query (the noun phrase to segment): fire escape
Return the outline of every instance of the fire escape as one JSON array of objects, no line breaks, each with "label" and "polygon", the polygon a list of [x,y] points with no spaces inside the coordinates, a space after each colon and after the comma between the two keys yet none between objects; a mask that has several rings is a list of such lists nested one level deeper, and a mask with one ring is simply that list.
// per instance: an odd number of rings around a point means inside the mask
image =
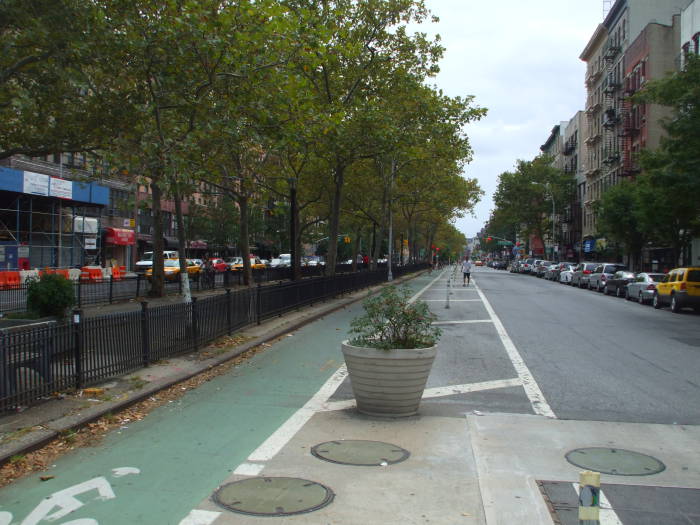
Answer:
[{"label": "fire escape", "polygon": [[640,131],[638,121],[638,109],[634,107],[630,97],[637,91],[636,80],[634,76],[626,78],[624,95],[622,99],[622,130],[620,136],[622,140],[622,176],[633,176],[640,171],[633,157],[633,147],[634,139],[638,136]]},{"label": "fire escape", "polygon": [[616,102],[616,98],[621,86],[620,81],[615,72],[615,59],[621,51],[619,44],[612,37],[607,43],[603,55],[606,67],[606,74],[603,85],[604,107],[604,117],[603,122],[604,134],[603,157],[602,161],[607,167],[607,173],[613,171],[620,158],[617,131],[618,126],[621,120]]}]

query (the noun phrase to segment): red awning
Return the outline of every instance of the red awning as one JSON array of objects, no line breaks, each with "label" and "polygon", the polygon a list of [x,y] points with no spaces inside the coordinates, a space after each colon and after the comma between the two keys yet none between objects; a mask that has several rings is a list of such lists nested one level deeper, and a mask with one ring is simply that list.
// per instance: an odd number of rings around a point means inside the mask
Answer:
[{"label": "red awning", "polygon": [[135,245],[135,234],[134,230],[118,228],[109,227],[105,228],[105,243],[115,245]]}]

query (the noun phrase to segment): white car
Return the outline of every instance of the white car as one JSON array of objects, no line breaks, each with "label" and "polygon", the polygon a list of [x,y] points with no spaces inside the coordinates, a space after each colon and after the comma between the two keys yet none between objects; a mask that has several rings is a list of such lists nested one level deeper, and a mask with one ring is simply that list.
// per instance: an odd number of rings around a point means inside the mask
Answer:
[{"label": "white car", "polygon": [[575,266],[573,265],[567,269],[560,272],[559,277],[559,282],[562,283],[566,284],[571,285],[573,275]]},{"label": "white car", "polygon": [[[144,253],[143,257],[135,263],[135,271],[138,273],[144,273],[148,270],[152,268],[153,262],[153,252],[149,251]],[[164,251],[163,256],[164,260],[173,259],[178,259],[178,251]]]}]

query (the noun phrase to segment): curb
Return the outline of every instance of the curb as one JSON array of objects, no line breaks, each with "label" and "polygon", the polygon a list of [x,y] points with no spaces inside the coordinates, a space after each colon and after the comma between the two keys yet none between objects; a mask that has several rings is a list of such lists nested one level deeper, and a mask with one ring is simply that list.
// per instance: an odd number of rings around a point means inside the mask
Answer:
[{"label": "curb", "polygon": [[[331,305],[289,325],[285,324],[235,348],[229,353],[214,358],[193,371],[182,373],[175,373],[162,382],[154,381],[144,389],[126,398],[113,402],[108,402],[92,410],[87,409],[76,415],[67,415],[56,419],[51,429],[33,430],[18,440],[15,446],[9,445],[7,451],[0,452],[0,466],[8,463],[13,456],[22,455],[42,448],[65,432],[79,429],[99,419],[107,414],[121,411],[147,398],[160,391],[187,380],[228,361],[251,349],[295,331],[323,317],[362,300],[366,297],[365,289],[370,294],[376,293],[387,284],[383,283],[355,291],[350,296],[337,298],[340,304]],[[400,283],[421,276],[426,270],[395,279],[392,283]],[[267,319],[262,325],[271,321]]]}]

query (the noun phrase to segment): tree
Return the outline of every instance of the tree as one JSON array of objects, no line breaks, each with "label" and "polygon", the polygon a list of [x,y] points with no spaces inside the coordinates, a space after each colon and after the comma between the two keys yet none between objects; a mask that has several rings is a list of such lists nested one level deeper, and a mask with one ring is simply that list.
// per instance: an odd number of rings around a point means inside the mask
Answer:
[{"label": "tree", "polygon": [[657,151],[644,151],[640,156],[640,165],[644,173],[640,192],[642,207],[640,211],[643,223],[658,241],[671,245],[676,258],[686,249],[693,235],[700,231],[700,137],[700,56],[689,54],[684,69],[665,78],[649,82],[634,98],[635,102],[646,103],[650,102],[669,106],[673,111],[673,116],[662,123],[667,134]]},{"label": "tree", "polygon": [[635,182],[628,180],[623,180],[618,184],[610,188],[602,195],[601,199],[594,204],[597,220],[598,234],[622,246],[624,250],[630,257],[630,267],[638,267],[642,249],[648,238],[647,230],[643,226],[643,222],[640,218],[640,195],[638,191],[638,186]]},{"label": "tree", "polygon": [[328,225],[329,250],[327,264],[330,274],[334,273],[344,184],[347,168],[359,159],[371,156],[372,144],[367,141],[363,131],[365,101],[378,97],[382,86],[388,84],[396,70],[423,78],[437,71],[436,61],[442,53],[442,48],[419,34],[408,37],[404,23],[423,21],[428,14],[422,0],[371,0],[356,2],[352,0],[317,1],[285,0],[292,10],[305,13],[306,28],[303,34],[303,46],[311,51],[296,56],[293,62],[300,77],[304,79],[312,93],[324,130],[319,137],[319,152],[326,162],[333,186]]},{"label": "tree", "polygon": [[554,235],[552,228],[552,208],[562,210],[564,205],[570,202],[575,188],[573,177],[551,166],[551,158],[545,155],[540,155],[531,161],[517,160],[515,172],[504,172],[499,177],[499,183],[494,196],[496,211],[501,222],[515,227],[522,236],[533,235],[543,240],[546,234]]},{"label": "tree", "polygon": [[115,66],[111,56],[113,41],[98,3],[87,0],[3,0],[0,4],[0,119],[0,160],[16,154],[39,156],[57,153],[94,151],[108,143],[110,138],[121,129],[128,128],[133,116],[127,109],[123,70]]}]

